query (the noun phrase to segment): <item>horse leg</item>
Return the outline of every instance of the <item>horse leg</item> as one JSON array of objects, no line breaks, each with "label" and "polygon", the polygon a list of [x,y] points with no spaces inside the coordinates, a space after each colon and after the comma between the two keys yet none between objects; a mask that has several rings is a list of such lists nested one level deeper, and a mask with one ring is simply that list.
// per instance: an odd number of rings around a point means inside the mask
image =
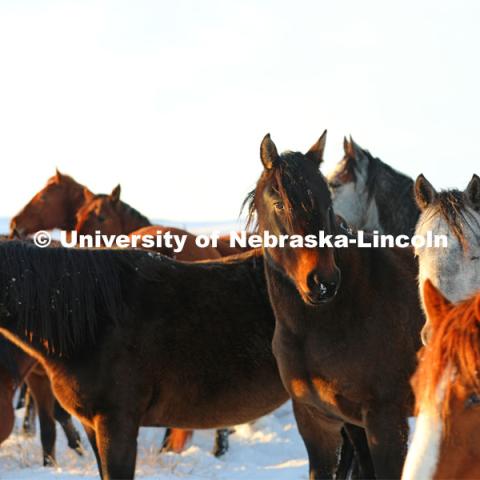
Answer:
[{"label": "horse leg", "polygon": [[366,479],[375,478],[375,472],[365,431],[363,428],[350,424],[345,424],[344,429],[346,434],[353,446],[356,458],[355,467],[352,473],[352,478],[359,478]]},{"label": "horse leg", "polygon": [[27,387],[25,383],[22,383],[22,385],[20,389],[19,394],[15,408],[17,410],[23,408],[25,405],[25,399],[27,392]]},{"label": "horse leg", "polygon": [[94,429],[86,423],[82,423],[83,427],[88,439],[94,453],[96,459],[99,472],[99,476],[103,479],[102,466],[101,460],[98,449],[96,439],[96,433]]},{"label": "horse leg", "polygon": [[341,444],[341,431],[342,423],[338,421],[326,417],[319,411],[297,402],[293,401],[293,409],[299,431],[307,450],[309,461],[309,480],[329,479],[333,478],[338,463],[337,452]]},{"label": "horse leg", "polygon": [[55,420],[59,422],[63,429],[67,439],[68,446],[76,452],[79,456],[83,456],[83,447],[81,442],[80,435],[73,424],[72,419],[70,414],[63,409],[56,399],[54,399],[54,412],[53,412]]},{"label": "horse leg", "polygon": [[24,402],[25,406],[25,410],[24,417],[22,425],[22,432],[26,435],[30,436],[34,436],[36,432],[36,414],[35,403],[33,400],[32,395],[26,383],[24,383],[26,389]]},{"label": "horse leg", "polygon": [[342,428],[341,433],[343,441],[339,456],[339,462],[337,466],[335,477],[336,480],[344,480],[349,479],[351,474],[357,468],[357,464],[354,450],[353,446],[344,428]]},{"label": "horse leg", "polygon": [[6,386],[2,383],[0,391],[0,410],[1,414],[0,423],[0,444],[6,439],[8,438],[12,431],[14,426],[14,412],[12,404],[13,389],[11,389]]},{"label": "horse leg", "polygon": [[228,429],[220,429],[216,431],[215,440],[213,453],[215,457],[219,457],[223,455],[228,451],[229,447],[229,436],[232,430]]},{"label": "horse leg", "polygon": [[388,478],[392,479],[401,477],[403,466],[407,452],[408,431],[407,414],[403,411],[399,411],[398,407],[393,406],[369,410],[366,415],[366,433],[375,471],[377,478]]},{"label": "horse leg", "polygon": [[193,436],[193,431],[191,430],[175,429],[167,428],[165,434],[162,445],[161,452],[171,452],[180,453],[184,450],[187,443]]},{"label": "horse leg", "polygon": [[94,422],[96,434],[96,441],[101,462],[103,477],[104,480],[120,479],[130,479],[134,478],[136,460],[137,446],[137,437],[140,423],[127,412],[122,414],[99,415],[95,418]]},{"label": "horse leg", "polygon": [[54,398],[52,394],[48,377],[42,375],[38,375],[33,371],[26,379],[27,384],[32,395],[38,412],[40,427],[40,433],[43,452],[43,466],[51,466],[55,464],[55,451],[56,431],[55,422],[53,418],[53,410]]}]

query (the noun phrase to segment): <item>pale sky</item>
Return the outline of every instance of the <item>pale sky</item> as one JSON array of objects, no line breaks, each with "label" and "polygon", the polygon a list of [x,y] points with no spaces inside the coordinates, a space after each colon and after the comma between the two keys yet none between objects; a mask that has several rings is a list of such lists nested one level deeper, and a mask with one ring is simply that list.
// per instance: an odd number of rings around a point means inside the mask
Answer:
[{"label": "pale sky", "polygon": [[0,195],[0,216],[11,216],[51,177],[56,166],[96,192],[108,192],[121,182],[123,199],[150,217],[186,221],[235,219],[243,198],[260,175],[259,143],[268,131],[279,148],[306,151],[327,127],[328,132],[325,173],[342,157],[342,135],[351,134],[358,143],[394,167],[412,176],[423,173],[438,187],[465,187],[474,171],[479,174],[480,144],[480,1],[379,1],[180,0],[90,1],[0,0],[0,157],[3,168]]}]

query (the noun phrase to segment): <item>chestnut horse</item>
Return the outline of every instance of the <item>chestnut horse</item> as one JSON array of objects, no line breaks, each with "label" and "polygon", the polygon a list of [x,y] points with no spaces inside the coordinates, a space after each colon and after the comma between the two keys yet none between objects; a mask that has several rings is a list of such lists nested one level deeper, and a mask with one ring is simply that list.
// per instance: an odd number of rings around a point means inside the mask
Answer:
[{"label": "chestnut horse", "polygon": [[[424,319],[419,302],[416,280],[418,269],[411,249],[373,249],[359,248],[350,242],[348,248],[321,247],[317,248],[264,248],[265,266],[269,295],[276,319],[273,348],[283,382],[292,399],[299,430],[308,451],[311,478],[328,478],[333,475],[341,428],[348,423],[361,427],[368,440],[369,452],[364,452],[363,475],[381,478],[400,478],[407,449],[408,428],[407,419],[413,407],[413,397],[409,381],[416,367],[416,352],[420,346],[420,332]],[[250,218],[256,215],[259,234],[267,231],[275,235],[318,235],[320,231],[334,235],[342,233],[347,240],[352,238],[348,231],[342,231],[334,213],[329,189],[325,178],[319,171],[326,139],[326,131],[307,154],[288,152],[279,155],[269,135],[263,139],[260,150],[264,170],[250,198]],[[371,455],[374,471],[364,471]]]},{"label": "chestnut horse", "polygon": [[51,389],[49,380],[43,368],[31,357],[27,355],[20,349],[4,338],[0,336],[0,408],[1,413],[0,429],[0,444],[11,434],[14,424],[13,396],[17,387],[25,381],[29,388],[34,400],[38,412],[40,427],[40,435],[43,451],[43,463],[45,467],[55,464],[55,446],[56,436],[55,419],[59,422],[66,435],[69,447],[75,450],[79,455],[83,455],[83,449],[80,441],[80,437],[72,422],[70,415],[57,403]]},{"label": "chestnut horse", "polygon": [[23,238],[40,230],[49,230],[57,228],[69,231],[74,229],[76,222],[76,213],[84,201],[84,192],[89,190],[85,187],[77,182],[71,177],[62,173],[57,169],[55,175],[50,178],[44,188],[36,194],[11,221],[10,226],[10,238],[14,237]]},{"label": "chestnut horse", "polygon": [[[164,256],[139,250],[36,248],[27,242],[0,242],[0,333],[40,361],[47,371],[55,394],[64,408],[79,418],[83,425],[96,455],[101,475],[104,479],[133,478],[135,469],[138,430],[140,426],[173,426],[177,428],[217,428],[251,421],[274,410],[288,399],[272,351],[272,339],[275,321],[266,290],[262,255],[257,250],[215,261],[194,263],[174,261]],[[12,284],[11,277],[19,279]]]},{"label": "chestnut horse", "polygon": [[416,400],[417,420],[413,441],[408,454],[402,478],[406,480],[457,479],[471,479],[479,477],[480,452],[480,293],[458,304],[453,304],[427,279],[424,284],[424,301],[431,328],[430,342],[421,352],[419,366],[412,380]]}]

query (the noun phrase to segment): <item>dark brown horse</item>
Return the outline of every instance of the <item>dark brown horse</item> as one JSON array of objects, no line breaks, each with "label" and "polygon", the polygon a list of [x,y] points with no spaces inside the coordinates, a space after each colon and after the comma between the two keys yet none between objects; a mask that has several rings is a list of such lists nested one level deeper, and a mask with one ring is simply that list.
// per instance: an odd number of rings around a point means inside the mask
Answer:
[{"label": "dark brown horse", "polygon": [[40,230],[49,230],[58,228],[69,231],[74,229],[76,222],[76,213],[84,201],[85,192],[90,192],[84,186],[75,181],[72,177],[63,174],[57,169],[56,174],[48,180],[44,188],[38,192],[16,216],[11,220],[10,227],[10,236],[23,238],[28,235],[36,232]]},{"label": "dark brown horse", "polygon": [[[273,348],[283,382],[293,400],[295,416],[309,455],[311,478],[324,478],[333,475],[342,426],[348,423],[364,428],[368,442],[375,475],[379,478],[399,478],[406,453],[408,432],[407,418],[412,410],[412,395],[409,380],[416,367],[416,352],[420,345],[420,330],[424,321],[419,303],[416,280],[418,269],[411,250],[359,248],[353,245],[348,248],[265,248],[265,267],[269,294],[276,318]],[[268,134],[261,144],[261,157],[264,170],[251,197],[250,213],[257,216],[259,233],[267,231],[276,235],[318,235],[321,230],[331,234],[343,233],[347,239],[351,237],[347,231],[342,231],[334,214],[327,182],[319,170],[326,138],[325,133],[306,155],[290,151],[279,155]],[[364,452],[362,466],[368,465],[368,452]],[[364,471],[364,475],[373,475],[371,471]]]},{"label": "dark brown horse", "polygon": [[47,466],[55,464],[55,447],[56,435],[55,420],[59,422],[66,435],[69,447],[75,450],[79,455],[83,455],[83,449],[80,441],[80,437],[72,422],[70,415],[58,404],[52,392],[49,380],[44,369],[31,357],[27,355],[20,349],[1,336],[0,341],[0,409],[1,413],[0,430],[0,444],[11,434],[14,423],[13,397],[17,387],[25,381],[29,388],[38,412],[40,427],[40,434],[43,452],[43,465]]},{"label": "dark brown horse", "polygon": [[94,448],[104,478],[132,478],[134,474],[138,428],[142,425],[184,428],[218,428],[253,420],[272,411],[287,399],[271,349],[274,321],[265,286],[262,257],[256,251],[216,262],[196,263],[175,262],[163,256],[136,250],[85,250],[54,248],[39,249],[27,243],[7,242],[0,244],[0,331],[40,361],[48,372],[55,394],[65,409],[80,419]]}]

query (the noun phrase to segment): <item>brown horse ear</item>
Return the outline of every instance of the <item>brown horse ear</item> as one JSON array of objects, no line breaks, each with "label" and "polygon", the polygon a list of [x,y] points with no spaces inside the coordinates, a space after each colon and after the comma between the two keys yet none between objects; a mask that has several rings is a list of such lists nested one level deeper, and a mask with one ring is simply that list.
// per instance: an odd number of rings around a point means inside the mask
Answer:
[{"label": "brown horse ear", "polygon": [[350,135],[350,141],[345,135],[343,144],[344,152],[345,156],[352,159],[355,159],[355,154],[352,137]]},{"label": "brown horse ear", "polygon": [[323,160],[323,156],[326,144],[327,130],[324,131],[319,139],[309,150],[306,155],[306,157],[313,161],[316,166],[320,166]]},{"label": "brown horse ear", "polygon": [[424,283],[423,289],[425,306],[428,320],[435,329],[452,307],[451,303],[433,284],[428,278]]},{"label": "brown horse ear", "polygon": [[422,211],[432,204],[437,197],[437,192],[430,182],[425,178],[423,174],[420,174],[417,178],[415,184],[415,195],[417,204]]},{"label": "brown horse ear", "polygon": [[83,188],[84,203],[91,203],[89,202],[93,200],[94,194],[86,187]]},{"label": "brown horse ear", "polygon": [[473,174],[472,178],[467,187],[464,193],[465,197],[472,208],[477,211],[480,211],[480,178],[477,174]]},{"label": "brown horse ear", "polygon": [[112,191],[110,195],[110,199],[113,203],[117,203],[120,200],[121,186],[119,183]]},{"label": "brown horse ear", "polygon": [[64,176],[59,170],[57,167],[55,173],[56,181],[59,182],[60,182]]},{"label": "brown horse ear", "polygon": [[278,160],[279,156],[274,142],[271,140],[269,132],[263,139],[261,143],[260,150],[260,155],[262,163],[265,169],[268,170],[272,169],[274,165]]}]

